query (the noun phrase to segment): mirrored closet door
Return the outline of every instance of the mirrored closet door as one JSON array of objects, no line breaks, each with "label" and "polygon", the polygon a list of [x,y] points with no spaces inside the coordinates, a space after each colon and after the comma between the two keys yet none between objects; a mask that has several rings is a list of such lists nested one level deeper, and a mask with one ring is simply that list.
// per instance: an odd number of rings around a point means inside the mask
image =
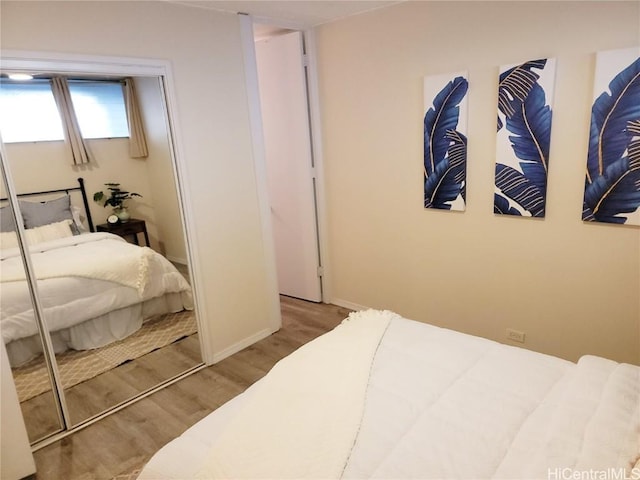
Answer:
[{"label": "mirrored closet door", "polygon": [[[59,139],[39,139],[40,131],[28,140],[12,141],[11,132],[2,131],[6,160],[15,188],[45,324],[53,350],[62,394],[63,426],[55,423],[57,408],[47,406],[53,397],[40,337],[32,331],[33,315],[24,314],[20,320],[26,325],[12,338],[5,336],[5,317],[1,326],[31,443],[36,443],[58,431],[73,429],[202,365],[184,230],[162,77],[144,77],[83,73],[37,72],[34,89],[56,105],[49,88],[52,78],[61,76],[66,79],[90,161],[74,164],[66,141]],[[131,154],[131,90],[124,86],[127,81],[133,88],[146,151]],[[30,102],[27,86],[7,79],[2,71],[2,90],[12,92],[13,101],[27,91],[23,98]],[[106,122],[114,117],[125,124],[124,135]],[[3,297],[3,310],[15,300]],[[89,114],[78,112],[87,103]],[[31,105],[16,109],[34,112]],[[126,212],[120,207],[124,196]],[[96,109],[103,100],[108,105]]]},{"label": "mirrored closet door", "polygon": [[[17,229],[7,186],[7,179],[2,168],[2,185],[0,196],[3,200],[0,209],[0,220],[2,229],[0,242],[2,283],[0,290],[0,308],[2,312],[1,330],[12,369],[22,361],[20,355],[24,343],[31,343],[33,349],[39,348],[43,352],[43,339],[38,333],[38,329],[35,319],[35,311],[29,286],[26,280],[26,272],[23,258],[18,244]],[[24,374],[14,378],[23,414],[29,413],[29,420],[26,424],[29,440],[35,441],[62,431],[64,427],[58,400],[54,392],[53,376],[43,354],[31,363],[30,368],[24,368]],[[16,338],[24,333],[25,317],[29,317],[29,340],[22,341]],[[32,397],[33,401],[28,404],[24,402],[26,396]],[[38,395],[30,394],[35,389],[40,390]]]}]

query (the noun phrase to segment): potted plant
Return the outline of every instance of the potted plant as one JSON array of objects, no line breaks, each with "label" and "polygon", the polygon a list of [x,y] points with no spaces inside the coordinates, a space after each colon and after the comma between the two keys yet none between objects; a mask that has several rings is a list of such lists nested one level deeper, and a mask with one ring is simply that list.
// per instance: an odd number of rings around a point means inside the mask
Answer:
[{"label": "potted plant", "polygon": [[126,191],[120,188],[120,183],[105,183],[108,192],[100,191],[94,193],[93,198],[94,201],[103,205],[103,207],[111,206],[119,221],[124,223],[129,220],[130,216],[125,203],[128,200],[134,197],[143,197],[140,194],[133,192]]}]

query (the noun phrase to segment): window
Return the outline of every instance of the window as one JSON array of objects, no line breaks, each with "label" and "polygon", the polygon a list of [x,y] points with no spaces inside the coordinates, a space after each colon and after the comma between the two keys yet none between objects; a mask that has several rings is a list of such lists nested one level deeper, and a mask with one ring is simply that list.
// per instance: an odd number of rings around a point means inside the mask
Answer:
[{"label": "window", "polygon": [[122,86],[119,82],[91,81],[78,81],[68,80],[72,100],[80,129],[84,138],[101,138],[124,137],[129,136]]},{"label": "window", "polygon": [[[64,139],[61,121],[48,80],[34,80],[22,82],[15,82],[2,79],[0,83],[0,132],[5,143],[59,140]],[[112,81],[73,80],[69,78],[68,83],[74,108],[83,138],[102,138],[129,137],[128,127],[121,82]]]},{"label": "window", "polygon": [[4,80],[0,82],[0,131],[4,142],[20,142],[58,140],[63,139],[62,124],[52,92],[48,81],[32,81],[20,83],[5,82]]}]

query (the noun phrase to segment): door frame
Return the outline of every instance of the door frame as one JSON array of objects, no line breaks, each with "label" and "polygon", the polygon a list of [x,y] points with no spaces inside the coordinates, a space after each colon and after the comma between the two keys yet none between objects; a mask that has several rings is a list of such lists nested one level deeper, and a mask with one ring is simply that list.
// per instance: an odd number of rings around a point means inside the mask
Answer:
[{"label": "door frame", "polygon": [[320,271],[321,299],[322,303],[329,303],[331,296],[331,284],[330,277],[325,193],[324,182],[321,119],[318,80],[317,57],[314,30],[293,24],[286,24],[241,13],[238,15],[241,27],[242,45],[245,67],[245,79],[248,96],[253,148],[263,240],[265,247],[265,256],[268,262],[267,269],[269,277],[278,295],[276,261],[270,205],[268,197],[265,150],[256,58],[253,28],[254,23],[263,23],[292,30],[296,30],[302,32],[306,59],[306,73],[311,139],[311,152],[314,163],[316,221]]},{"label": "door frame", "polygon": [[204,294],[201,290],[202,281],[199,267],[197,239],[195,232],[196,219],[193,218],[190,193],[186,179],[188,179],[187,165],[183,152],[180,124],[176,119],[177,105],[171,62],[166,60],[141,58],[72,54],[66,53],[13,50],[1,50],[2,69],[29,72],[37,72],[44,71],[65,74],[79,74],[83,73],[130,76],[158,77],[163,98],[167,125],[169,148],[171,153],[173,174],[178,196],[177,200],[182,220],[182,227],[185,240],[187,262],[192,280],[192,286],[198,330],[203,333],[200,337],[200,345],[202,357],[206,361],[213,356],[211,343],[203,340],[210,338],[210,328],[202,319],[207,318],[202,299]]}]

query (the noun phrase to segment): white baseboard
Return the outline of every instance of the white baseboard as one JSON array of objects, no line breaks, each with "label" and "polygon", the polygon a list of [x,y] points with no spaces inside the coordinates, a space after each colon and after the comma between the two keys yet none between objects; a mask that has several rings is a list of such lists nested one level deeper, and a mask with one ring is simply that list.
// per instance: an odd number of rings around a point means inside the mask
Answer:
[{"label": "white baseboard", "polygon": [[[211,363],[207,362],[208,365],[213,365],[249,346],[265,338],[279,330],[277,329],[273,330],[269,329],[264,329],[251,336],[241,340],[219,352],[214,354]],[[325,302],[355,311],[366,310],[371,307],[368,307],[344,300],[335,298],[330,301]]]},{"label": "white baseboard", "polygon": [[370,307],[365,306],[341,299],[333,298],[328,303],[356,311],[365,310],[369,309]]},{"label": "white baseboard", "polygon": [[241,340],[219,352],[214,354],[212,360],[208,365],[213,365],[249,346],[269,336],[277,331],[277,330],[264,329],[251,336]]}]

